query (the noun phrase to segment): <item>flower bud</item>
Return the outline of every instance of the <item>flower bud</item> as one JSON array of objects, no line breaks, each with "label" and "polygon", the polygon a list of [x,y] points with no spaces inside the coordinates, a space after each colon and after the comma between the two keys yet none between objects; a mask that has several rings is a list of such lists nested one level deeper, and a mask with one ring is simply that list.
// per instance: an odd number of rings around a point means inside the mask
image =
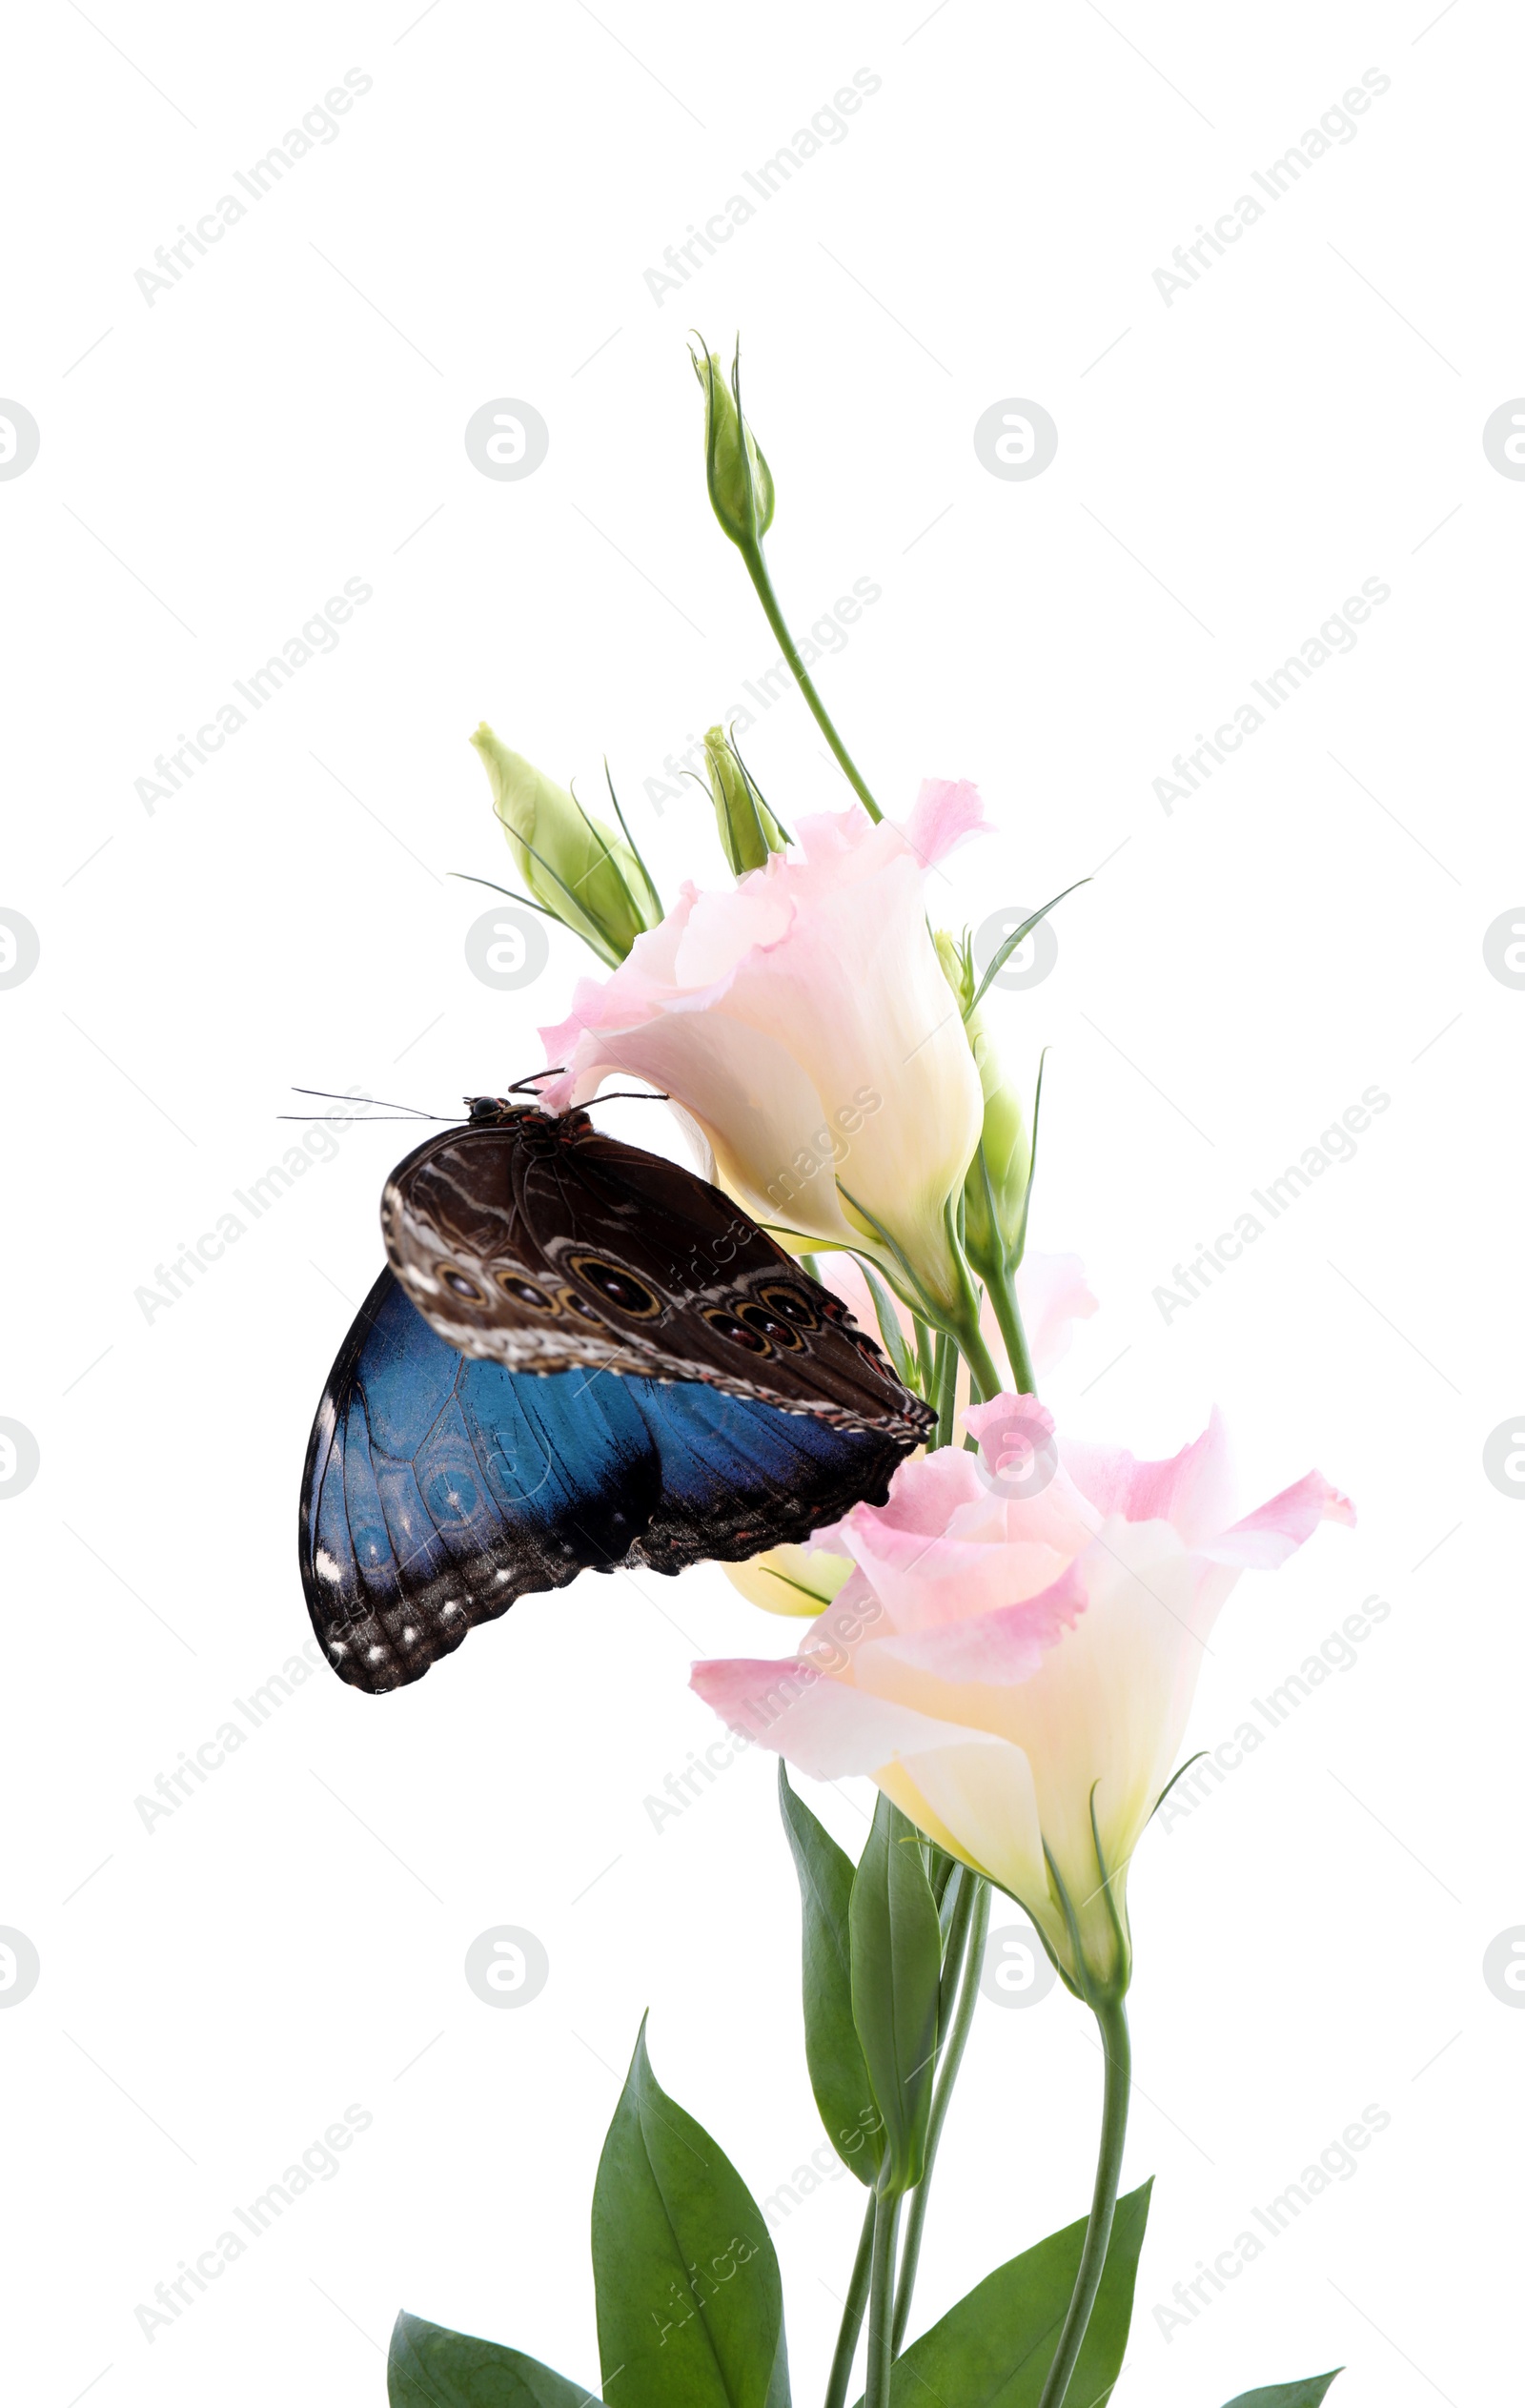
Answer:
[{"label": "flower bud", "polygon": [[484,721],[470,740],[483,761],[492,788],[495,808],[531,898],[582,937],[610,969],[622,964],[637,937],[662,918],[661,903],[633,844],[583,811],[573,796],[500,743]]},{"label": "flower bud", "polygon": [[787,836],[773,817],[754,781],[728,742],[719,724],[707,730],[704,741],[708,776],[720,835],[731,870],[737,877],[764,866],[770,853],[785,851]]},{"label": "flower bud", "polygon": [[981,1081],[984,1108],[981,1141],[966,1175],[964,1194],[966,1252],[977,1272],[988,1281],[1018,1259],[1032,1151],[1022,1104],[1005,1080],[994,1044],[972,999],[978,983],[968,937],[959,944],[946,931],[937,931],[934,938],[941,966],[958,1003]]},{"label": "flower bud", "polygon": [[853,1565],[844,1557],[807,1546],[783,1544],[746,1561],[722,1567],[732,1583],[747,1601],[770,1613],[810,1618],[822,1612],[852,1575]]},{"label": "flower bud", "polygon": [[712,507],[725,534],[743,550],[757,548],[772,521],[775,500],[773,480],[764,459],[741,412],[738,343],[728,386],[719,356],[706,352],[702,358],[691,351],[691,360],[706,399],[706,474]]}]

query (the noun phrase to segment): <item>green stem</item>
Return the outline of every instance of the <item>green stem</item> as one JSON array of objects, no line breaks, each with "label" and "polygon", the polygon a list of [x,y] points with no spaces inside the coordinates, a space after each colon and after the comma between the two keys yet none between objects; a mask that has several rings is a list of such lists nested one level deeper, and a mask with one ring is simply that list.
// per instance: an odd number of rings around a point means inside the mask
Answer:
[{"label": "green stem", "polygon": [[780,643],[783,655],[807,704],[848,780],[872,819],[878,823],[884,816],[842,741],[814,686],[783,618],[759,541],[755,547],[741,545],[742,553],[772,631]]},{"label": "green stem", "polygon": [[1036,1383],[1011,1272],[1004,1266],[999,1275],[987,1283],[992,1308],[1002,1334],[1017,1393],[1036,1394]]},{"label": "green stem", "polygon": [[955,1285],[954,1300],[941,1319],[958,1344],[969,1365],[975,1402],[986,1402],[1001,1392],[1001,1377],[981,1331],[981,1297],[965,1253],[962,1207],[956,1221],[951,1201],[944,1217]]},{"label": "green stem", "polygon": [[959,1349],[946,1334],[939,1332],[937,1339],[934,1359],[934,1384],[932,1400],[937,1414],[937,1423],[930,1445],[933,1450],[952,1443],[959,1361]]},{"label": "green stem", "polygon": [[1001,1375],[981,1333],[979,1298],[968,1285],[959,1319],[955,1325],[958,1346],[969,1365],[976,1401],[985,1402],[998,1395],[1002,1388]]},{"label": "green stem", "polygon": [[896,2289],[892,2350],[899,2353],[908,2319],[934,2164],[942,2132],[964,2054],[977,2000],[992,1896],[987,1881],[966,1869],[949,1935],[945,1985],[950,1972],[961,1984],[950,2022],[939,2017],[946,2033],[931,2108],[922,2178],[911,2195]]},{"label": "green stem", "polygon": [[921,1377],[924,1396],[935,1405],[935,1385],[933,1374],[934,1355],[934,1335],[923,1316],[913,1313],[913,1326],[918,1365]]},{"label": "green stem", "polygon": [[892,2198],[876,2194],[871,2264],[867,2359],[863,2408],[889,2408],[892,2358],[893,2294],[896,2244],[903,2202],[901,2194]]},{"label": "green stem", "polygon": [[[954,1868],[951,1877],[957,1884],[946,1927],[939,1991],[938,2021],[940,2065],[946,2065],[948,2038],[953,2029],[957,2010],[956,2002],[966,1951],[970,1923],[981,1877],[956,1860],[948,1860]],[[928,2124],[929,2136],[936,2114],[936,2092]],[[931,2145],[930,2140],[925,2165],[930,2165]]]},{"label": "green stem", "polygon": [[958,1859],[952,1857],[934,1844],[930,1844],[929,1880],[939,1909],[940,1925],[945,1944],[964,1882],[966,1869]]},{"label": "green stem", "polygon": [[877,2205],[876,2195],[870,2193],[831,2370],[824,2408],[845,2408],[850,2387],[853,2365],[868,2296]]},{"label": "green stem", "polygon": [[1061,2408],[1082,2347],[1105,2267],[1120,2179],[1130,2089],[1130,2051],[1126,2011],[1121,1996],[1092,2004],[1102,2037],[1106,2065],[1102,2133],[1091,2206],[1074,2290],[1054,2357],[1037,2408]]}]

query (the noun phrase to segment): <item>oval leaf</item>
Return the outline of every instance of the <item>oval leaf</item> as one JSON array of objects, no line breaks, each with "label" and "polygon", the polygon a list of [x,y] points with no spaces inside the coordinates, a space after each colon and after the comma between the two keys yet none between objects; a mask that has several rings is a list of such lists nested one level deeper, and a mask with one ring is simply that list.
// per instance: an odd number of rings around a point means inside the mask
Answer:
[{"label": "oval leaf", "polygon": [[[1056,2233],[991,2274],[896,2360],[891,2380],[891,2408],[926,2408],[929,2398],[958,2403],[958,2408],[1036,2408],[1073,2291],[1086,2227],[1084,2219]],[[1118,2202],[1102,2281],[1082,2351],[1067,2392],[1067,2408],[1107,2408],[1126,2354],[1138,2260],[1152,2185],[1147,2182]]]},{"label": "oval leaf", "polygon": [[1319,2408],[1341,2367],[1320,2376],[1260,2389],[1237,2396],[1227,2408]]},{"label": "oval leaf", "polygon": [[938,1908],[925,1870],[921,1836],[881,1792],[869,1838],[854,1879],[849,1907],[853,2019],[877,2103],[884,2121],[887,2167],[881,2171],[880,2187],[893,2194],[912,2187],[922,2175],[935,2070],[942,1944]]},{"label": "oval leaf", "polygon": [[775,2253],[761,2213],[737,2172],[706,2132],[664,2093],[657,2082],[646,2052],[643,2022],[627,2079],[602,2152],[595,2186],[592,2242],[604,2392],[618,2380],[620,2408],[789,2408],[782,2289]]},{"label": "oval leaf", "polygon": [[439,2327],[403,2312],[398,2315],[391,2338],[387,2373],[389,2408],[598,2408],[597,2396],[515,2350]]},{"label": "oval leaf", "polygon": [[790,1786],[782,1758],[779,1772],[781,1808],[799,1877],[803,1915],[803,1978],[806,2059],[814,2097],[830,2139],[844,2163],[864,2184],[873,2185],[883,2152],[883,2128],[853,2018],[849,1912],[854,1866]]}]

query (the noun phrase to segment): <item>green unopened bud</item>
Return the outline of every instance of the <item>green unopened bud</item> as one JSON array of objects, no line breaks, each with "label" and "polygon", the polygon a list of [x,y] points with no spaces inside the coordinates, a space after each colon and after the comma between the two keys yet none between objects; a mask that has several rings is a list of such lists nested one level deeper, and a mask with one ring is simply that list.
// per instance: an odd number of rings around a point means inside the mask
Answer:
[{"label": "green unopened bud", "polygon": [[743,550],[756,548],[771,524],[774,512],[774,484],[767,464],[742,414],[738,344],[728,385],[719,357],[706,351],[702,357],[691,352],[691,360],[706,399],[706,474],[712,507],[725,534]]},{"label": "green unopened bud", "polygon": [[531,898],[583,938],[611,969],[622,963],[639,934],[658,924],[663,914],[661,900],[632,843],[582,810],[573,795],[503,745],[484,721],[470,740],[482,760],[492,787],[495,809]]},{"label": "green unopened bud", "polygon": [[737,877],[764,866],[771,852],[783,852],[789,839],[771,813],[761,792],[718,724],[707,731],[704,740],[707,771],[720,836],[732,872]]},{"label": "green unopened bud", "polygon": [[981,1081],[985,1105],[982,1137],[965,1182],[965,1244],[970,1262],[987,1281],[1012,1264],[1022,1234],[1024,1210],[1031,1163],[1031,1147],[1022,1104],[1005,1079],[994,1044],[972,999],[978,983],[968,936],[961,944],[946,931],[936,931],[934,939],[939,960],[959,1006]]}]

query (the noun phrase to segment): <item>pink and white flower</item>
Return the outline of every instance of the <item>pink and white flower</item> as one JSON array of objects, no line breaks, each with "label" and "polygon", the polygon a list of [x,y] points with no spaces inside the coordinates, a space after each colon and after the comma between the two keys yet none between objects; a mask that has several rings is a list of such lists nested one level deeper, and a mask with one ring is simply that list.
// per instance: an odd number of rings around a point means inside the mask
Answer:
[{"label": "pink and white flower", "polygon": [[927,783],[905,826],[871,822],[860,807],[802,821],[799,845],[721,892],[684,886],[678,903],[607,980],[580,982],[568,1020],[542,1031],[550,1061],[567,1068],[541,1094],[550,1112],[589,1100],[610,1074],[636,1075],[661,1087],[707,1151],[717,1183],[794,1248],[856,1248],[873,1256],[903,1289],[908,1270],[937,1306],[950,1308],[961,1294],[946,1221],[979,1138],[984,1110],[979,1074],[925,923],[925,876],[964,837],[985,826],[980,797],[969,784]]},{"label": "pink and white flower", "polygon": [[[1040,1378],[1053,1369],[1069,1351],[1075,1322],[1088,1318],[1099,1309],[1078,1255],[1028,1253],[1015,1275],[1016,1296],[1027,1328],[1032,1363]],[[825,1534],[809,1545],[779,1547],[743,1563],[723,1566],[728,1580],[750,1602],[772,1613],[798,1618],[815,1617],[838,1594],[851,1571],[839,1553],[824,1552]],[[824,1255],[818,1264],[822,1278],[849,1307],[861,1327],[876,1335],[878,1324],[874,1301],[863,1271],[852,1256],[838,1254]],[[907,1351],[915,1348],[911,1314],[896,1301],[897,1321]],[[992,1350],[1002,1342],[986,1299],[982,1318],[983,1334]],[[960,1364],[958,1398],[961,1409],[970,1401],[967,1364]]]},{"label": "pink and white flower", "polygon": [[807,1631],[793,1661],[716,1661],[696,1664],[692,1685],[734,1728],[821,1780],[866,1774],[943,1848],[987,1874],[1027,1909],[1070,1981],[1092,1990],[1126,1987],[1130,1955],[1125,1897],[1127,1865],[1176,1762],[1210,1631],[1242,1570],[1278,1568],[1326,1519],[1353,1523],[1352,1503],[1313,1471],[1241,1520],[1231,1518],[1227,1437],[1215,1412],[1204,1435],[1169,1461],[1140,1461],[1125,1450],[1057,1437],[1051,1416],[1031,1397],[1002,1396],[966,1416],[981,1453],[946,1448],[901,1466],[884,1507],[861,1506],[814,1542],[850,1558],[854,1574]]}]

